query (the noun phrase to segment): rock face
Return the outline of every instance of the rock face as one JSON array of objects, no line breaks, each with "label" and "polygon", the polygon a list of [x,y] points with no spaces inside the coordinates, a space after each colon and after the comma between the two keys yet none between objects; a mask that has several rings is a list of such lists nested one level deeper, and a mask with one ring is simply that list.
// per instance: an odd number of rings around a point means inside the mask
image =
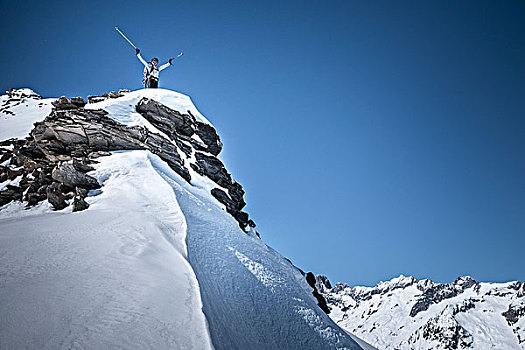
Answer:
[{"label": "rock face", "polygon": [[222,149],[222,143],[216,131],[211,125],[200,122],[191,113],[183,114],[157,102],[143,97],[136,106],[136,111],[170,138],[187,157],[194,155],[196,162],[188,164],[197,174],[207,177],[221,187],[211,189],[211,194],[220,202],[225,205],[227,211],[238,221],[241,228],[255,227],[255,223],[249,219],[249,215],[242,210],[246,204],[244,200],[244,191],[241,185],[232,179],[221,160],[216,157]]},{"label": "rock face", "polygon": [[306,280],[309,285],[313,288],[313,293],[312,291],[313,296],[317,299],[318,303],[318,305],[326,314],[330,314],[330,310],[328,306],[325,298],[319,292],[317,288],[315,275],[311,272],[306,273]]},{"label": "rock face", "polygon": [[[330,316],[341,326],[379,349],[484,349],[488,348],[525,349],[525,282],[496,283],[480,283],[469,277],[459,277],[452,283],[444,284],[402,276],[386,282],[382,282],[373,287],[351,287],[339,283],[332,287],[326,276],[316,276],[316,288],[324,296],[331,311]],[[502,324],[508,324],[507,329],[502,329]]]},{"label": "rock face", "polygon": [[[15,200],[22,200],[30,206],[46,199],[58,210],[67,207],[73,198],[74,211],[87,209],[87,204],[84,200],[89,190],[100,187],[96,180],[85,173],[93,169],[90,165],[94,163],[99,156],[108,155],[110,151],[125,150],[147,150],[159,156],[177,173],[189,183],[192,179],[190,170],[207,177],[218,185],[210,191],[213,195],[238,222],[242,230],[256,225],[243,210],[245,204],[243,187],[233,179],[217,156],[222,149],[222,144],[216,130],[210,125],[199,121],[190,113],[183,114],[153,100],[144,98],[136,104],[136,110],[164,135],[152,132],[141,126],[131,127],[121,124],[107,116],[107,112],[103,110],[85,109],[86,102],[80,97],[70,99],[63,96],[52,103],[54,107],[50,115],[41,122],[36,123],[28,138],[21,140],[8,140],[0,143],[0,164],[0,182],[10,181],[0,193],[0,206]],[[124,92],[106,94],[105,98],[115,98],[123,96]]]},{"label": "rock face", "polygon": [[100,187],[96,179],[76,169],[74,165],[69,163],[63,163],[53,169],[52,174],[51,173],[53,179],[63,184],[72,188],[78,187],[88,189],[96,189]]},{"label": "rock face", "polygon": [[130,90],[126,89],[120,89],[118,92],[112,91],[108,93],[105,93],[100,96],[94,95],[89,95],[88,98],[88,102],[91,103],[95,103],[103,101],[110,98],[116,98],[121,97],[125,94],[130,92]]},{"label": "rock face", "polygon": [[469,277],[459,277],[453,284],[436,284],[429,287],[419,286],[418,287],[422,292],[413,306],[410,312],[410,316],[412,317],[416,316],[419,312],[427,310],[432,305],[456,296],[465,291],[465,289],[478,285],[476,281]]}]

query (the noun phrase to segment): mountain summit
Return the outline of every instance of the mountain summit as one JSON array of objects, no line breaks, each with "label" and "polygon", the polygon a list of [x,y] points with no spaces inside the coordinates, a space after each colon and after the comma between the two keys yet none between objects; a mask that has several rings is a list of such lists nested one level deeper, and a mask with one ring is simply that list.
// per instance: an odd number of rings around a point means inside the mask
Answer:
[{"label": "mountain summit", "polygon": [[327,307],[323,296],[317,291],[312,273],[306,274],[260,240],[254,222],[245,211],[244,190],[232,177],[219,158],[223,145],[213,125],[201,115],[187,96],[164,89],[113,92],[102,96],[88,96],[88,103],[81,98],[44,99],[29,89],[7,91],[0,99],[0,300],[3,316],[0,320],[0,345],[5,349],[108,348],[141,349],[357,349],[370,347],[338,326],[320,307]]}]

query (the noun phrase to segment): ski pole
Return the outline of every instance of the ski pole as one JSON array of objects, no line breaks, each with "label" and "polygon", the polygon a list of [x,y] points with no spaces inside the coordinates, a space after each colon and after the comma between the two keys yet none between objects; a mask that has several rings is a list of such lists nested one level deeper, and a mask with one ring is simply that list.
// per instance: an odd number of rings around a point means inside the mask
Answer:
[{"label": "ski pole", "polygon": [[172,60],[180,57],[184,55],[184,54],[182,51],[180,54],[175,57],[171,58]]},{"label": "ski pole", "polygon": [[137,49],[137,47],[117,28],[119,27],[115,27],[116,31],[117,31],[121,34],[124,39],[128,41],[130,45],[136,49]]}]

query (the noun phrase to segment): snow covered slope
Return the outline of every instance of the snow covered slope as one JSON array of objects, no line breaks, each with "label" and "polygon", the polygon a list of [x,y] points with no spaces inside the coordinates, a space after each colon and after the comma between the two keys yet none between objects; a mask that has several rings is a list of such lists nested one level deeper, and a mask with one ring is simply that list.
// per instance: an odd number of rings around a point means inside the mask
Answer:
[{"label": "snow covered slope", "polygon": [[469,277],[461,277],[451,284],[441,284],[428,280],[418,280],[412,277],[401,276],[386,282],[382,282],[374,287],[350,287],[339,283],[332,288],[327,278],[323,276],[317,276],[317,287],[326,298],[332,311],[330,315],[340,326],[380,349],[525,349],[525,282],[495,283],[479,283]]},{"label": "snow covered slope", "polygon": [[4,140],[10,138],[22,138],[26,136],[33,127],[33,123],[44,119],[51,111],[51,102],[56,100],[52,98],[44,99],[40,96],[30,89],[26,88],[8,91],[5,95],[0,95],[0,140]]},{"label": "snow covered slope", "polygon": [[0,320],[0,348],[32,349],[83,348],[163,349],[360,349],[356,342],[321,310],[303,273],[258,238],[253,223],[242,210],[244,190],[231,177],[217,157],[222,145],[210,123],[199,114],[188,97],[170,90],[140,90],[84,106],[81,100],[60,99],[44,123],[37,123],[28,139],[2,144],[0,174],[12,181],[0,194],[0,199],[7,203],[0,208],[0,307],[4,316]]},{"label": "snow covered slope", "polygon": [[72,214],[70,207],[58,212],[50,212],[47,202],[26,212],[16,201],[0,211],[0,302],[3,316],[0,320],[0,349],[108,348],[165,349],[179,348],[190,349],[211,349],[207,326],[203,313],[198,283],[191,267],[188,263],[185,243],[186,222],[173,193],[152,166],[145,151],[134,151],[101,158],[94,175],[103,185],[103,190],[88,198],[90,209]]}]

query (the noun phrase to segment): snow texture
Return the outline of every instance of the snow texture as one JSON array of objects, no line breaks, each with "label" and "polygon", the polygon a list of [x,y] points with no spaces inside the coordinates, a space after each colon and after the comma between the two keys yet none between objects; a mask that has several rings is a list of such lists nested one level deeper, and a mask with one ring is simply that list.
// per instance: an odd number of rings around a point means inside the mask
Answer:
[{"label": "snow texture", "polygon": [[44,119],[51,111],[51,102],[55,100],[54,98],[43,99],[32,90],[25,88],[12,91],[11,96],[6,94],[0,96],[0,141],[11,138],[25,138],[33,127],[33,123]]},{"label": "snow texture", "polygon": [[172,187],[187,223],[187,233],[188,257],[199,282],[203,304],[203,309],[207,319],[213,344],[216,349],[361,349],[347,333],[343,331],[318,307],[309,287],[301,273],[279,254],[258,239],[246,234],[239,228],[237,223],[206,190],[197,188],[187,183],[156,156],[151,156],[153,165],[161,175]]},{"label": "snow texture", "polygon": [[136,151],[116,154],[102,159],[93,175],[103,184],[102,192],[88,198],[89,210],[73,213],[69,207],[60,212],[51,212],[46,203],[25,212],[23,216],[15,215],[22,209],[14,203],[0,211],[0,303],[3,315],[0,319],[0,349],[110,348],[141,349],[210,349],[211,345],[201,303],[198,284],[191,267],[187,262],[185,241],[186,223],[172,191],[153,168],[145,151]]}]

